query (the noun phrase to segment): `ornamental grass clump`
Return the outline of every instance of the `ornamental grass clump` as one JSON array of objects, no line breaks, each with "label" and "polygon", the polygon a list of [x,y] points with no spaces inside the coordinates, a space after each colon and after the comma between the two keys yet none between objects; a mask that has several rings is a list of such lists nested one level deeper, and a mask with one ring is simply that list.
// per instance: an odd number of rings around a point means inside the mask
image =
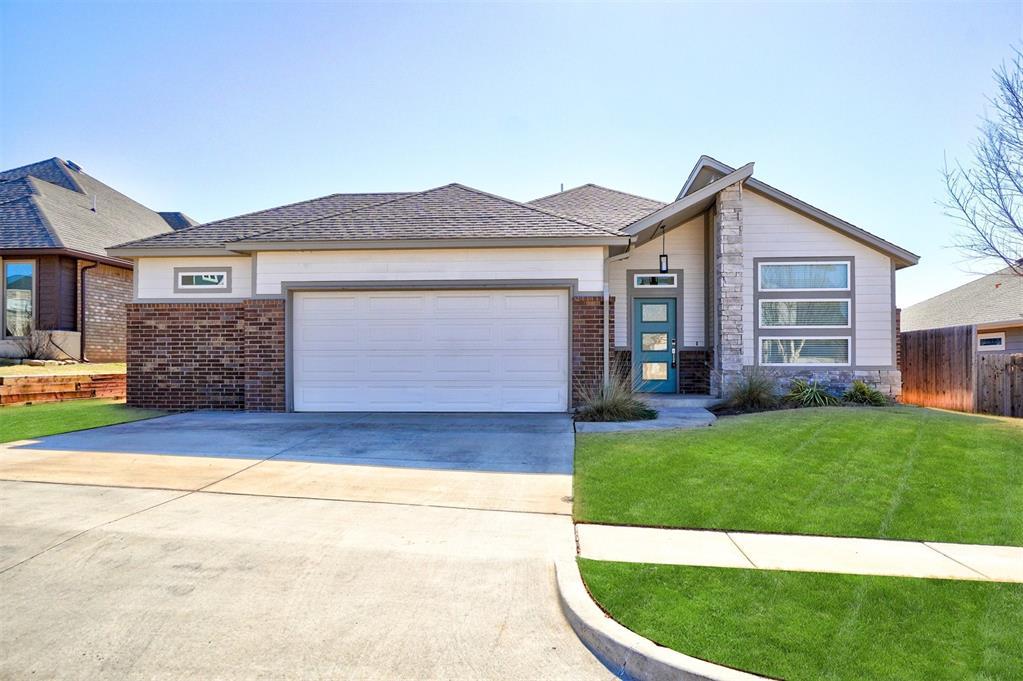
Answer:
[{"label": "ornamental grass clump", "polygon": [[881,392],[860,380],[856,380],[850,386],[843,395],[842,399],[845,403],[849,404],[880,407],[889,406],[890,402],[889,398]]},{"label": "ornamental grass clump", "polygon": [[602,422],[614,422],[656,419],[658,412],[637,395],[630,379],[624,372],[616,371],[605,384],[591,386],[583,386],[579,389],[582,405],[578,410],[575,417],[577,421]]},{"label": "ornamental grass clump", "polygon": [[835,406],[840,401],[815,379],[809,382],[803,379],[797,379],[791,383],[789,391],[784,398],[786,403],[798,407],[816,407]]},{"label": "ornamental grass clump", "polygon": [[779,394],[776,377],[757,368],[751,368],[744,372],[728,393],[727,406],[738,411],[751,411],[771,409],[777,406],[779,402]]}]

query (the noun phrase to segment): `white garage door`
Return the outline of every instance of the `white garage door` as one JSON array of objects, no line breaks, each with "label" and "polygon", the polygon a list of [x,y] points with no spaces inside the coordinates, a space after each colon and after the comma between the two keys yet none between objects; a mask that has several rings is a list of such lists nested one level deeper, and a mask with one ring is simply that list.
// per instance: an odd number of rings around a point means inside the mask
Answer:
[{"label": "white garage door", "polygon": [[295,411],[422,411],[533,412],[566,411],[569,399],[568,296],[565,290],[462,290],[451,291],[304,292],[293,295],[293,404]]}]

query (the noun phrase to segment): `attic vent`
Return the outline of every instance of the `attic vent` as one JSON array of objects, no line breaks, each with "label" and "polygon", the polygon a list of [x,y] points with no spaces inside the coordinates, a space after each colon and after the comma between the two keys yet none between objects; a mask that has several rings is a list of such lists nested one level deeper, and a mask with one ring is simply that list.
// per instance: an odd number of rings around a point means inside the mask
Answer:
[{"label": "attic vent", "polygon": [[74,170],[78,172],[81,172],[82,168],[77,164],[72,161],[69,160],[65,162],[67,166]]}]

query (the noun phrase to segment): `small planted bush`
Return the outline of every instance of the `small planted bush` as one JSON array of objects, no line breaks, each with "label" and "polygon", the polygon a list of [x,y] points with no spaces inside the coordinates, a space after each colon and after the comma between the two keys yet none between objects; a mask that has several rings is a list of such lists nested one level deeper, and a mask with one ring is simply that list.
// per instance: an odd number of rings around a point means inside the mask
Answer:
[{"label": "small planted bush", "polygon": [[742,411],[748,411],[770,409],[778,405],[779,401],[779,394],[777,382],[774,376],[754,367],[746,370],[730,391],[727,398],[727,403],[730,408]]},{"label": "small planted bush", "polygon": [[579,421],[608,422],[647,420],[657,418],[657,411],[651,407],[637,395],[627,373],[623,371],[615,371],[606,384],[580,388],[582,406],[577,410],[575,418]]},{"label": "small planted bush", "polygon": [[851,404],[882,407],[890,404],[889,399],[886,395],[860,380],[855,380],[844,394],[842,398],[844,402]]},{"label": "small planted bush", "polygon": [[815,407],[834,406],[840,403],[838,399],[816,380],[808,382],[802,379],[793,381],[788,392],[785,397],[785,401],[792,406],[803,407]]}]

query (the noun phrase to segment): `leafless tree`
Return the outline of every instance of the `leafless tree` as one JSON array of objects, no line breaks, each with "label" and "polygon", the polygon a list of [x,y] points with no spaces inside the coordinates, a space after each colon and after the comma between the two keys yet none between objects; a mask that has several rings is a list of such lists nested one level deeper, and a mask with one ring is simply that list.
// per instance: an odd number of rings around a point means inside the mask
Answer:
[{"label": "leafless tree", "polygon": [[998,94],[988,99],[991,109],[985,116],[979,130],[979,137],[972,147],[973,159],[967,164],[956,162],[950,166],[947,161],[943,173],[948,197],[943,204],[946,214],[960,223],[963,229],[957,241],[958,247],[972,257],[985,260],[994,259],[1002,261],[1018,275],[1023,276],[1023,52],[1016,48],[1013,58],[993,72]]}]

